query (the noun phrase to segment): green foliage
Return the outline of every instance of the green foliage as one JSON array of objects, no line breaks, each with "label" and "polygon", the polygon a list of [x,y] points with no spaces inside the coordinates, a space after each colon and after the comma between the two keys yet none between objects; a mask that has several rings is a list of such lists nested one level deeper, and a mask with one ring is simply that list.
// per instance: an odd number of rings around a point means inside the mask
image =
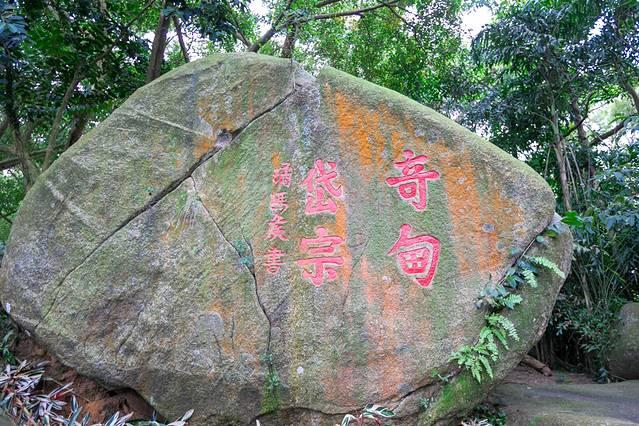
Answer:
[{"label": "green foliage", "polygon": [[[486,306],[492,311],[485,316],[485,325],[481,330],[478,340],[472,345],[465,345],[451,355],[450,361],[455,360],[459,365],[468,370],[476,381],[481,383],[485,374],[492,379],[494,374],[491,362],[496,363],[499,357],[498,341],[504,349],[509,350],[508,338],[518,341],[519,337],[514,324],[510,320],[499,313],[504,309],[512,310],[523,301],[522,296],[513,292],[524,282],[534,288],[538,286],[536,275],[539,271],[534,265],[543,266],[564,279],[564,273],[551,261],[545,258],[526,255],[530,247],[526,251],[520,254],[513,267],[509,268],[502,280],[496,284],[490,284],[480,292],[476,304],[478,309]],[[543,235],[552,238],[558,234],[556,227],[550,227],[544,231]],[[542,237],[535,240],[536,244],[547,245],[546,239]]]},{"label": "green foliage", "polygon": [[367,419],[373,420],[375,424],[380,425],[382,424],[382,420],[394,417],[395,413],[391,410],[382,406],[374,404],[367,404],[360,414],[356,416],[349,414],[345,415],[342,420],[341,426],[347,426],[351,424],[351,422],[355,422],[356,426],[360,426],[364,425]]},{"label": "green foliage", "polygon": [[15,341],[16,334],[16,330],[13,323],[4,310],[0,309],[0,336],[2,336],[2,340],[0,342],[0,355],[5,363],[12,365],[18,364],[18,361],[12,352],[13,345]]},{"label": "green foliage", "polygon": [[17,6],[14,2],[5,0],[0,0],[0,45],[3,49],[0,53],[0,63],[5,64],[11,59],[5,54],[20,45],[27,37],[26,23],[23,17],[17,14]]},{"label": "green foliage", "polygon": [[636,300],[639,293],[639,278],[636,272],[639,268],[639,142],[633,141],[627,145],[599,153],[595,159],[601,170],[593,177],[593,188],[584,193],[584,206],[578,206],[584,213],[568,212],[562,221],[571,226],[574,239],[574,257],[571,274],[564,285],[554,311],[549,328],[553,341],[553,346],[564,349],[557,354],[563,361],[596,374],[606,366],[607,355],[614,342],[618,310],[628,301]]},{"label": "green foliage", "polygon": [[8,330],[4,335],[0,344],[0,355],[5,363],[12,365],[17,365],[17,360],[11,351],[12,344],[15,338],[15,334],[12,330]]},{"label": "green foliage", "polygon": [[419,400],[419,404],[422,410],[427,411],[429,410],[433,402],[433,397],[427,397],[429,398],[421,397]]},{"label": "green foliage", "polygon": [[[566,277],[563,271],[553,262],[543,257],[528,256],[527,259],[538,265],[542,266],[550,270],[564,280]],[[531,284],[532,287],[536,287],[536,285]],[[531,271],[529,268],[527,271]]]},{"label": "green foliage", "polygon": [[[517,332],[514,325],[510,320],[503,316],[495,313],[492,313],[486,316],[486,321],[493,333],[497,336],[503,336],[503,334],[506,334],[514,340],[518,341],[519,339]],[[507,348],[505,341],[505,337],[503,338],[500,337],[500,340],[505,347]]]},{"label": "green foliage", "polygon": [[[394,9],[384,8],[356,19],[323,20],[311,22],[299,31],[299,46],[294,58],[311,69],[323,65],[328,65],[394,90],[420,102],[436,108],[442,107],[450,95],[448,88],[455,86],[457,63],[462,62],[459,53],[461,46],[460,22],[461,0],[422,0],[409,3],[410,7]],[[340,10],[338,3],[333,10]]]},{"label": "green foliage", "polygon": [[235,33],[242,28],[237,23],[234,18],[235,11],[242,13],[248,12],[247,2],[243,0],[219,1],[194,1],[179,0],[166,7],[162,10],[162,14],[166,16],[175,16],[179,18],[183,27],[188,31],[198,32],[201,36],[206,38],[212,42],[223,42],[235,39]]},{"label": "green foliage", "polygon": [[504,411],[486,403],[482,403],[474,408],[472,412],[461,423],[462,426],[506,426],[507,422],[506,414]]},{"label": "green foliage", "polygon": [[[0,242],[8,240],[9,230],[14,216],[19,206],[21,201],[24,197],[25,191],[21,176],[17,173],[12,174],[0,174]],[[0,260],[2,256],[2,250],[0,250]]]},{"label": "green foliage", "polygon": [[271,353],[261,355],[261,361],[265,364],[267,369],[264,380],[264,395],[262,401],[262,407],[263,411],[268,412],[277,411],[280,407],[280,392],[281,382],[278,373],[274,366],[273,357]]},{"label": "green foliage", "polygon": [[538,286],[534,272],[530,269],[523,269],[521,272],[524,277],[526,281],[531,287],[535,288]]},{"label": "green foliage", "polygon": [[484,373],[493,379],[493,370],[491,366],[491,361],[496,362],[499,358],[499,349],[497,343],[498,341],[507,351],[509,348],[507,341],[507,335],[515,340],[519,340],[517,332],[512,322],[500,314],[492,313],[485,316],[486,324],[480,332],[478,341],[472,345],[465,345],[457,351],[452,354],[450,360],[455,360],[461,366],[469,370],[477,382],[481,383]]}]

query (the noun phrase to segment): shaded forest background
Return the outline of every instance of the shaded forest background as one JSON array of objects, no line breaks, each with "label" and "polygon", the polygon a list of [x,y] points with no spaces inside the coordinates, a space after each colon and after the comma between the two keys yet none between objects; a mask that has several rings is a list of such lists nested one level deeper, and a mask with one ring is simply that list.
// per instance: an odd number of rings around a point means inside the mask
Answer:
[{"label": "shaded forest background", "polygon": [[[26,191],[57,157],[119,106],[133,91],[179,65],[216,52],[246,51],[291,58],[312,72],[326,64],[399,92],[454,119],[531,166],[546,179],[557,195],[557,208],[576,235],[573,266],[554,311],[550,327],[535,349],[537,357],[554,367],[592,372],[601,381],[613,379],[606,370],[606,356],[613,340],[617,312],[626,301],[639,301],[639,91],[639,2],[635,0],[385,0],[272,0],[252,8],[247,0],[0,0],[0,255],[10,230],[12,220]],[[471,40],[461,25],[462,17],[481,7],[490,7],[494,19]]]}]

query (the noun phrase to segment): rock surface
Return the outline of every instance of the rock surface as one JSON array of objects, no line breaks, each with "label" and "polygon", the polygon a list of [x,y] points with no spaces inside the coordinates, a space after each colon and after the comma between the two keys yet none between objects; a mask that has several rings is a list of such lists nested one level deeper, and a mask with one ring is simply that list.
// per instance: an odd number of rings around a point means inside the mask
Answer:
[{"label": "rock surface", "polygon": [[534,385],[513,384],[500,385],[495,389],[493,401],[499,404],[506,414],[507,423],[515,425],[578,426],[623,425],[639,425],[639,381],[628,381],[604,385],[596,384]]},{"label": "rock surface", "polygon": [[[477,338],[485,314],[473,306],[478,292],[490,281],[497,281],[515,260],[512,248],[525,249],[553,219],[554,197],[546,183],[527,166],[444,117],[396,93],[328,68],[313,78],[287,60],[250,54],[213,56],[179,68],[137,91],[127,102],[59,158],[28,193],[14,223],[1,272],[2,301],[13,317],[67,364],[114,387],[132,387],[168,418],[194,407],[196,425],[246,424],[259,417],[266,424],[328,424],[372,401],[397,409],[397,424],[430,424],[450,419],[482,398],[493,382],[478,385],[448,362],[451,352]],[[496,380],[506,374],[543,333],[562,280],[544,271],[538,289],[524,288],[525,304],[509,314],[522,336],[496,367]],[[531,249],[569,270],[572,237],[564,227],[557,238]],[[434,401],[425,413],[420,406],[420,397]]]},{"label": "rock surface", "polygon": [[623,306],[619,314],[620,319],[616,341],[609,357],[609,367],[610,371],[613,375],[627,380],[632,379],[639,379],[639,303],[631,302]]}]

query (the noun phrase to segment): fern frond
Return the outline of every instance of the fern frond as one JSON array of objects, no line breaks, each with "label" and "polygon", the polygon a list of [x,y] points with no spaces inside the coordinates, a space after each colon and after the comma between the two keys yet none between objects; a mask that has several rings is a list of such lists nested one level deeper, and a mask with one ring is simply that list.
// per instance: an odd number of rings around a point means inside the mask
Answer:
[{"label": "fern frond", "polygon": [[483,344],[492,337],[492,331],[490,327],[484,326],[480,331],[478,342],[478,346]]},{"label": "fern frond", "polygon": [[522,274],[524,277],[526,281],[531,287],[536,288],[538,285],[535,275],[533,271],[529,269],[522,269]]},{"label": "fern frond", "polygon": [[512,338],[517,341],[519,340],[519,336],[513,323],[507,318],[499,314],[492,313],[486,316],[486,319],[489,324],[494,327],[500,327]]},{"label": "fern frond", "polygon": [[505,307],[511,310],[517,305],[521,303],[523,299],[520,295],[514,294],[508,294],[508,295],[497,299],[497,303],[502,307]]},{"label": "fern frond", "polygon": [[497,361],[499,357],[499,350],[494,340],[493,340],[485,346],[487,352],[486,355],[490,356],[493,361]]},{"label": "fern frond", "polygon": [[480,361],[484,368],[484,369],[488,375],[492,380],[493,376],[493,371],[490,364],[489,360],[483,356],[479,355],[481,356],[478,356],[478,360]]},{"label": "fern frond", "polygon": [[563,279],[565,279],[565,274],[555,263],[545,257],[529,256],[527,258],[531,261],[550,270]]},{"label": "fern frond", "polygon": [[481,367],[478,365],[480,364],[473,364],[470,369],[471,369],[471,373],[473,377],[477,380],[478,383],[481,383],[482,379],[481,372]]},{"label": "fern frond", "polygon": [[494,332],[493,332],[495,336],[504,347],[507,350],[509,350],[509,347],[507,341],[506,336],[501,330],[497,329],[495,329]]}]

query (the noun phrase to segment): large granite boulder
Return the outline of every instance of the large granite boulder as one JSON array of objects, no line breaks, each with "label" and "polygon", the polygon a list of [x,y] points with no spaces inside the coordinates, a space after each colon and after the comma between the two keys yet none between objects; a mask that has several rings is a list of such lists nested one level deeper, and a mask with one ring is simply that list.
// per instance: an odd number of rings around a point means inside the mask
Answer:
[{"label": "large granite boulder", "polygon": [[[467,409],[484,396],[492,381],[479,385],[448,360],[453,351],[477,338],[486,314],[473,304],[483,286],[502,277],[515,259],[512,248],[526,249],[553,219],[554,197],[544,180],[524,164],[437,113],[398,94],[329,68],[314,78],[289,61],[258,55],[216,55],[185,65],[137,91],[123,106],[62,155],[27,194],[12,230],[1,272],[2,301],[17,321],[69,365],[114,387],[131,387],[169,418],[194,407],[196,425],[246,424],[258,418],[265,424],[330,424],[367,403],[377,402],[397,410],[397,424],[441,423]],[[522,335],[495,367],[496,380],[512,368],[543,332],[562,280],[546,272],[539,275],[540,287],[523,289],[524,303],[510,315]],[[571,237],[563,227],[557,237],[531,249],[569,270]]]},{"label": "large granite boulder", "polygon": [[619,314],[619,322],[616,335],[616,341],[609,356],[608,362],[610,371],[613,375],[627,380],[632,379],[639,379],[639,303],[633,302],[629,302],[623,306]]}]

